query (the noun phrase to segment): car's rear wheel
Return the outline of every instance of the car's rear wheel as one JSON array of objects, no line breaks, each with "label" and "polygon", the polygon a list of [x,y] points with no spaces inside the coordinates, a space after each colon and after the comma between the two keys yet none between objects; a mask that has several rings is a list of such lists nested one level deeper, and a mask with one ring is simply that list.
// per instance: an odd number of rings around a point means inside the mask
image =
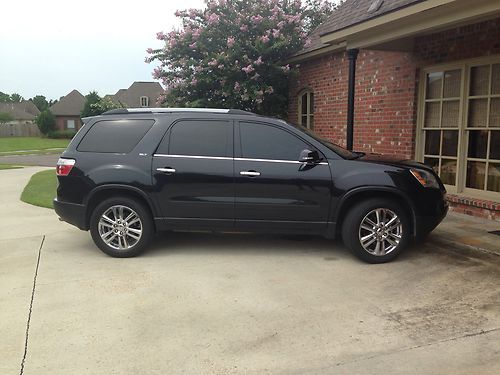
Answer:
[{"label": "car's rear wheel", "polygon": [[411,227],[407,212],[399,204],[387,199],[371,199],[362,202],[352,208],[347,214],[342,226],[342,237],[345,244],[356,256],[365,261],[371,263],[383,263],[388,262],[396,258],[407,245],[411,234]]},{"label": "car's rear wheel", "polygon": [[105,253],[114,257],[132,257],[138,255],[147,247],[153,236],[153,225],[151,215],[146,207],[142,204],[134,199],[122,197],[108,199],[100,203],[93,211],[90,222],[90,229],[91,235],[96,245]]}]

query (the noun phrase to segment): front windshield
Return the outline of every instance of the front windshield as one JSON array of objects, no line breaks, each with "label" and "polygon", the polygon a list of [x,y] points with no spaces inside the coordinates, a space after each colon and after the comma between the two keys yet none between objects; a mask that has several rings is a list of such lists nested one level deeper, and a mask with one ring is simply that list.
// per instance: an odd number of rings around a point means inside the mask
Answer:
[{"label": "front windshield", "polygon": [[346,159],[354,159],[360,156],[355,153],[350,151],[336,144],[335,144],[328,140],[321,137],[312,131],[300,125],[294,125],[290,124],[299,130],[305,133],[324,145],[326,147],[333,151],[342,157]]}]

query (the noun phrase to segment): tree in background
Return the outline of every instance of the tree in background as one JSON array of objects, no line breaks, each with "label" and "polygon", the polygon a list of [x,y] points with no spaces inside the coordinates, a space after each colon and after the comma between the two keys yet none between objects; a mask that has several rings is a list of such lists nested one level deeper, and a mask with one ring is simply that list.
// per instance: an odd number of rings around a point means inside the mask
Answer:
[{"label": "tree in background", "polygon": [[36,118],[36,122],[41,133],[46,135],[50,132],[54,131],[55,129],[55,118],[51,111],[47,109],[47,110],[41,112]]},{"label": "tree in background", "polygon": [[92,106],[93,105],[98,104],[101,99],[101,98],[96,91],[91,92],[85,96],[85,102],[84,107],[81,113],[81,117],[85,117],[94,116],[101,114],[99,111],[99,109]]},{"label": "tree in background", "polygon": [[286,59],[309,43],[308,35],[312,28],[320,24],[335,8],[334,3],[324,0],[236,0],[232,1],[220,0],[207,0],[207,7],[203,9],[191,9],[176,12],[176,16],[181,18],[182,26],[180,30],[174,30],[166,34],[159,32],[156,37],[165,43],[164,47],[156,50],[148,49],[147,62],[157,61],[159,65],[153,72],[153,77],[161,81],[167,90],[158,100],[171,106],[236,108],[253,111],[261,114],[285,116],[288,102],[288,80],[292,67],[285,63]]},{"label": "tree in background", "polygon": [[10,95],[2,92],[0,92],[0,102],[6,103],[4,102],[10,102]]},{"label": "tree in background", "polygon": [[0,124],[4,124],[6,123],[14,120],[14,118],[10,113],[4,112],[0,112]]},{"label": "tree in background", "polygon": [[98,94],[94,91],[85,96],[86,100],[85,103],[84,108],[81,113],[81,117],[97,116],[107,111],[112,109],[123,108],[123,105],[121,103],[117,103],[108,98],[101,98]]},{"label": "tree in background", "polygon": [[42,95],[37,95],[30,99],[41,112],[47,110],[49,107],[49,102],[47,102],[46,97]]},{"label": "tree in background", "polygon": [[10,95],[10,101],[14,103],[19,103],[24,101],[24,99],[20,94],[14,93]]}]

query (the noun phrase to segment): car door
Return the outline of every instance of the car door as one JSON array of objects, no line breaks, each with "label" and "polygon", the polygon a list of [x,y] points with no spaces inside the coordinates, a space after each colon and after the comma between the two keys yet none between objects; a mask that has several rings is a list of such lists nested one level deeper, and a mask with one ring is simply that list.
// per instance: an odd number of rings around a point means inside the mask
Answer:
[{"label": "car door", "polygon": [[234,222],[234,189],[233,166],[233,121],[222,119],[184,119],[174,123],[164,137],[153,157],[152,166],[153,185],[157,202],[161,210],[162,216],[158,221],[160,226],[164,229],[186,228],[190,229],[201,228],[232,227]]},{"label": "car door", "polygon": [[239,121],[236,130],[235,179],[235,227],[269,231],[315,232],[322,233],[326,228],[328,219],[332,186],[330,170],[326,158],[314,164],[298,162],[300,154],[304,149],[316,150],[301,138],[284,128],[268,123],[249,121]]}]

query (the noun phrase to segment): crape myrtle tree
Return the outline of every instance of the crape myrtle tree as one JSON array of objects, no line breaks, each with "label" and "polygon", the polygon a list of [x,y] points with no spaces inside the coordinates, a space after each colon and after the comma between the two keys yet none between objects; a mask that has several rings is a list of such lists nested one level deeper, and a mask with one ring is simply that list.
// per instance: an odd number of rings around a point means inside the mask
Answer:
[{"label": "crape myrtle tree", "polygon": [[153,71],[153,77],[161,81],[166,90],[159,100],[160,104],[183,107],[208,107],[235,108],[253,111],[257,113],[284,117],[286,115],[288,98],[288,80],[294,68],[285,62],[292,54],[310,43],[307,36],[311,30],[325,20],[335,7],[334,2],[323,0],[232,0],[206,0],[206,8],[177,11],[175,15],[181,19],[181,27],[167,33],[159,32],[157,38],[165,43],[161,49],[147,49],[146,63],[155,62],[159,64]]}]

